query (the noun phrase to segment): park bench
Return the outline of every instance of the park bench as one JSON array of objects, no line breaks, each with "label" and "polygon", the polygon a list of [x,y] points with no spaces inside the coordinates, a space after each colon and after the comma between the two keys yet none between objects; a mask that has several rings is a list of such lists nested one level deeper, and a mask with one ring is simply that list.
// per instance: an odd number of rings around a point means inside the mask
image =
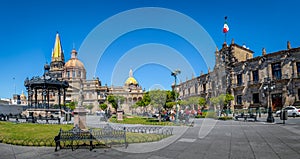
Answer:
[{"label": "park bench", "polygon": [[239,120],[237,119],[242,118],[245,120],[243,121],[248,121],[248,119],[254,119],[252,120],[257,121],[257,115],[251,114],[241,114],[234,117],[236,118],[234,119]]},{"label": "park bench", "polygon": [[91,151],[95,146],[104,145],[110,148],[112,144],[119,143],[124,143],[126,149],[128,145],[126,141],[126,133],[125,128],[121,129],[114,129],[110,126],[108,124],[101,129],[97,129],[81,130],[80,128],[76,126],[72,129],[67,131],[62,131],[64,130],[60,129],[59,134],[54,138],[56,145],[55,151],[57,151],[58,146],[61,150],[63,148],[67,148],[71,147],[72,151],[73,151],[75,147],[76,149],[80,146],[88,146]]}]

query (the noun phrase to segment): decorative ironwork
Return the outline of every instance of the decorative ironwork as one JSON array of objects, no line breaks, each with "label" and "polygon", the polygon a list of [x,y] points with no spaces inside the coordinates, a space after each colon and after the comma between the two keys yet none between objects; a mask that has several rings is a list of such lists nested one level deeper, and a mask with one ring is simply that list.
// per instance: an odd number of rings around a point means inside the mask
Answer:
[{"label": "decorative ironwork", "polygon": [[128,144],[126,140],[126,132],[124,127],[123,130],[118,129],[114,129],[110,126],[107,124],[104,128],[100,129],[96,129],[82,130],[78,127],[74,127],[73,129],[66,131],[60,130],[59,134],[54,138],[56,145],[55,151],[56,150],[57,151],[58,146],[60,149],[67,148],[71,148],[72,150],[77,149],[81,146],[88,146],[91,151],[94,147],[103,146],[111,147],[111,145],[116,144],[124,144],[127,148]]},{"label": "decorative ironwork", "polygon": [[[65,107],[65,91],[69,86],[68,82],[66,81],[57,79],[51,72],[49,72],[50,67],[46,64],[44,68],[44,72],[43,76],[40,77],[36,76],[31,78],[31,79],[27,78],[25,79],[24,84],[28,92],[28,107],[31,108],[36,107],[34,108],[41,107],[49,109],[50,103],[49,104],[50,100],[49,92],[58,92],[58,105],[61,110],[61,97],[63,93],[63,104]],[[42,97],[40,101],[38,98],[38,93],[41,93]]]}]

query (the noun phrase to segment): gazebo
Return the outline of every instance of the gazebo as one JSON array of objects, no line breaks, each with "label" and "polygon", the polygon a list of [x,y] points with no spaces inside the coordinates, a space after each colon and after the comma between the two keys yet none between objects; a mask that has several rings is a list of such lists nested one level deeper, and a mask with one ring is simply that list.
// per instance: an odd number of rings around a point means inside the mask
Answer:
[{"label": "gazebo", "polygon": [[57,79],[50,71],[49,73],[50,67],[47,63],[44,66],[44,74],[41,76],[32,77],[31,79],[27,78],[25,79],[24,84],[26,88],[28,95],[28,108],[35,109],[49,109],[50,107],[50,100],[53,100],[57,95],[58,101],[58,105],[61,112],[62,107],[62,103],[65,108],[66,90],[69,86],[68,82],[66,81]]}]

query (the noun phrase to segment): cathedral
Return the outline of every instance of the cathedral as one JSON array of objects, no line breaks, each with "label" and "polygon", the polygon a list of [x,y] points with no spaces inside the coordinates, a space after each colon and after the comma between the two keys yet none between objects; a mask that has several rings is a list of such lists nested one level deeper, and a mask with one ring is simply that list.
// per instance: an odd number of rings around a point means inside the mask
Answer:
[{"label": "cathedral", "polygon": [[[66,63],[65,60],[61,42],[60,36],[57,32],[54,47],[52,51],[51,62],[50,64],[49,73],[53,79],[56,79],[60,81],[66,81],[68,84],[68,88],[65,89],[63,95],[57,95],[54,91],[52,94],[49,90],[47,93],[49,97],[48,101],[48,105],[56,105],[61,103],[61,96],[65,96],[62,98],[64,99],[63,104],[74,102],[78,102],[80,97],[80,91],[82,91],[82,99],[83,97],[82,106],[87,108],[90,107],[90,113],[94,113],[96,111],[100,109],[98,104],[106,103],[111,107],[107,102],[106,99],[108,95],[123,96],[125,100],[120,106],[124,111],[126,113],[131,113],[131,107],[138,101],[142,99],[144,91],[135,78],[134,78],[132,69],[129,72],[129,78],[125,81],[123,86],[102,86],[101,82],[99,78],[86,79],[86,70],[83,63],[77,58],[78,52],[74,48],[71,52],[71,57]],[[48,97],[43,97],[43,91],[37,92],[37,95],[27,100],[36,101],[35,104],[36,106]],[[29,81],[27,78],[24,82]]]},{"label": "cathedral", "polygon": [[247,109],[251,108],[258,109],[263,109],[271,107],[273,111],[281,109],[284,106],[293,105],[297,105],[300,101],[300,47],[296,48],[292,48],[290,42],[287,43],[287,49],[271,53],[267,53],[265,48],[262,49],[261,56],[253,57],[254,52],[245,46],[241,46],[236,44],[233,39],[230,45],[224,43],[221,49],[216,48],[215,55],[215,64],[214,69],[206,74],[201,73],[200,76],[187,80],[173,87],[177,92],[178,90],[181,99],[187,99],[194,96],[203,97],[208,101],[212,97],[216,97],[222,94],[228,93],[234,96],[234,100],[230,104],[231,110],[238,109]]}]

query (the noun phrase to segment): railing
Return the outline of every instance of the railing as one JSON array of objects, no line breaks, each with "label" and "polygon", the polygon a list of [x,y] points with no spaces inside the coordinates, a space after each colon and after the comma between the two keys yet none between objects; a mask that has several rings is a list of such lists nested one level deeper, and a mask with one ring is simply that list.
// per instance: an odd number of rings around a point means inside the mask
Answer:
[{"label": "railing", "polygon": [[[172,127],[162,126],[144,126],[126,125],[127,126],[115,125],[111,124],[110,126],[114,129],[116,130],[120,130],[124,129],[128,134],[126,136],[126,140],[128,143],[132,143],[151,142],[158,141],[162,139],[172,135],[173,133],[173,129]],[[138,136],[134,135],[135,133],[146,134],[148,135],[140,135]]]},{"label": "railing", "polygon": [[90,150],[91,150],[97,147],[111,147],[112,145],[119,144],[124,144],[127,148],[128,144],[126,140],[126,135],[125,126],[122,130],[112,128],[111,126],[107,124],[106,126],[101,129],[90,129],[87,131],[82,130],[77,127],[74,127],[73,129],[66,131],[60,130],[58,135],[54,138],[56,145],[55,151],[57,151],[58,146],[61,149],[66,149],[71,148],[72,150],[77,149],[80,147],[84,147],[88,146]]},{"label": "railing", "polygon": [[[114,125],[106,124],[102,125],[100,129],[89,129],[88,131],[84,131],[76,127],[68,131],[62,131],[61,129],[56,139],[56,151],[58,147],[65,149],[73,149],[71,150],[77,149],[81,147],[87,147],[91,150],[97,147],[110,147],[113,145],[120,145],[124,144],[126,148],[129,143],[133,143],[150,142],[157,141],[169,136],[173,134],[173,127],[145,126],[128,126]],[[143,134],[148,134],[146,135],[133,135],[136,133]]]}]

